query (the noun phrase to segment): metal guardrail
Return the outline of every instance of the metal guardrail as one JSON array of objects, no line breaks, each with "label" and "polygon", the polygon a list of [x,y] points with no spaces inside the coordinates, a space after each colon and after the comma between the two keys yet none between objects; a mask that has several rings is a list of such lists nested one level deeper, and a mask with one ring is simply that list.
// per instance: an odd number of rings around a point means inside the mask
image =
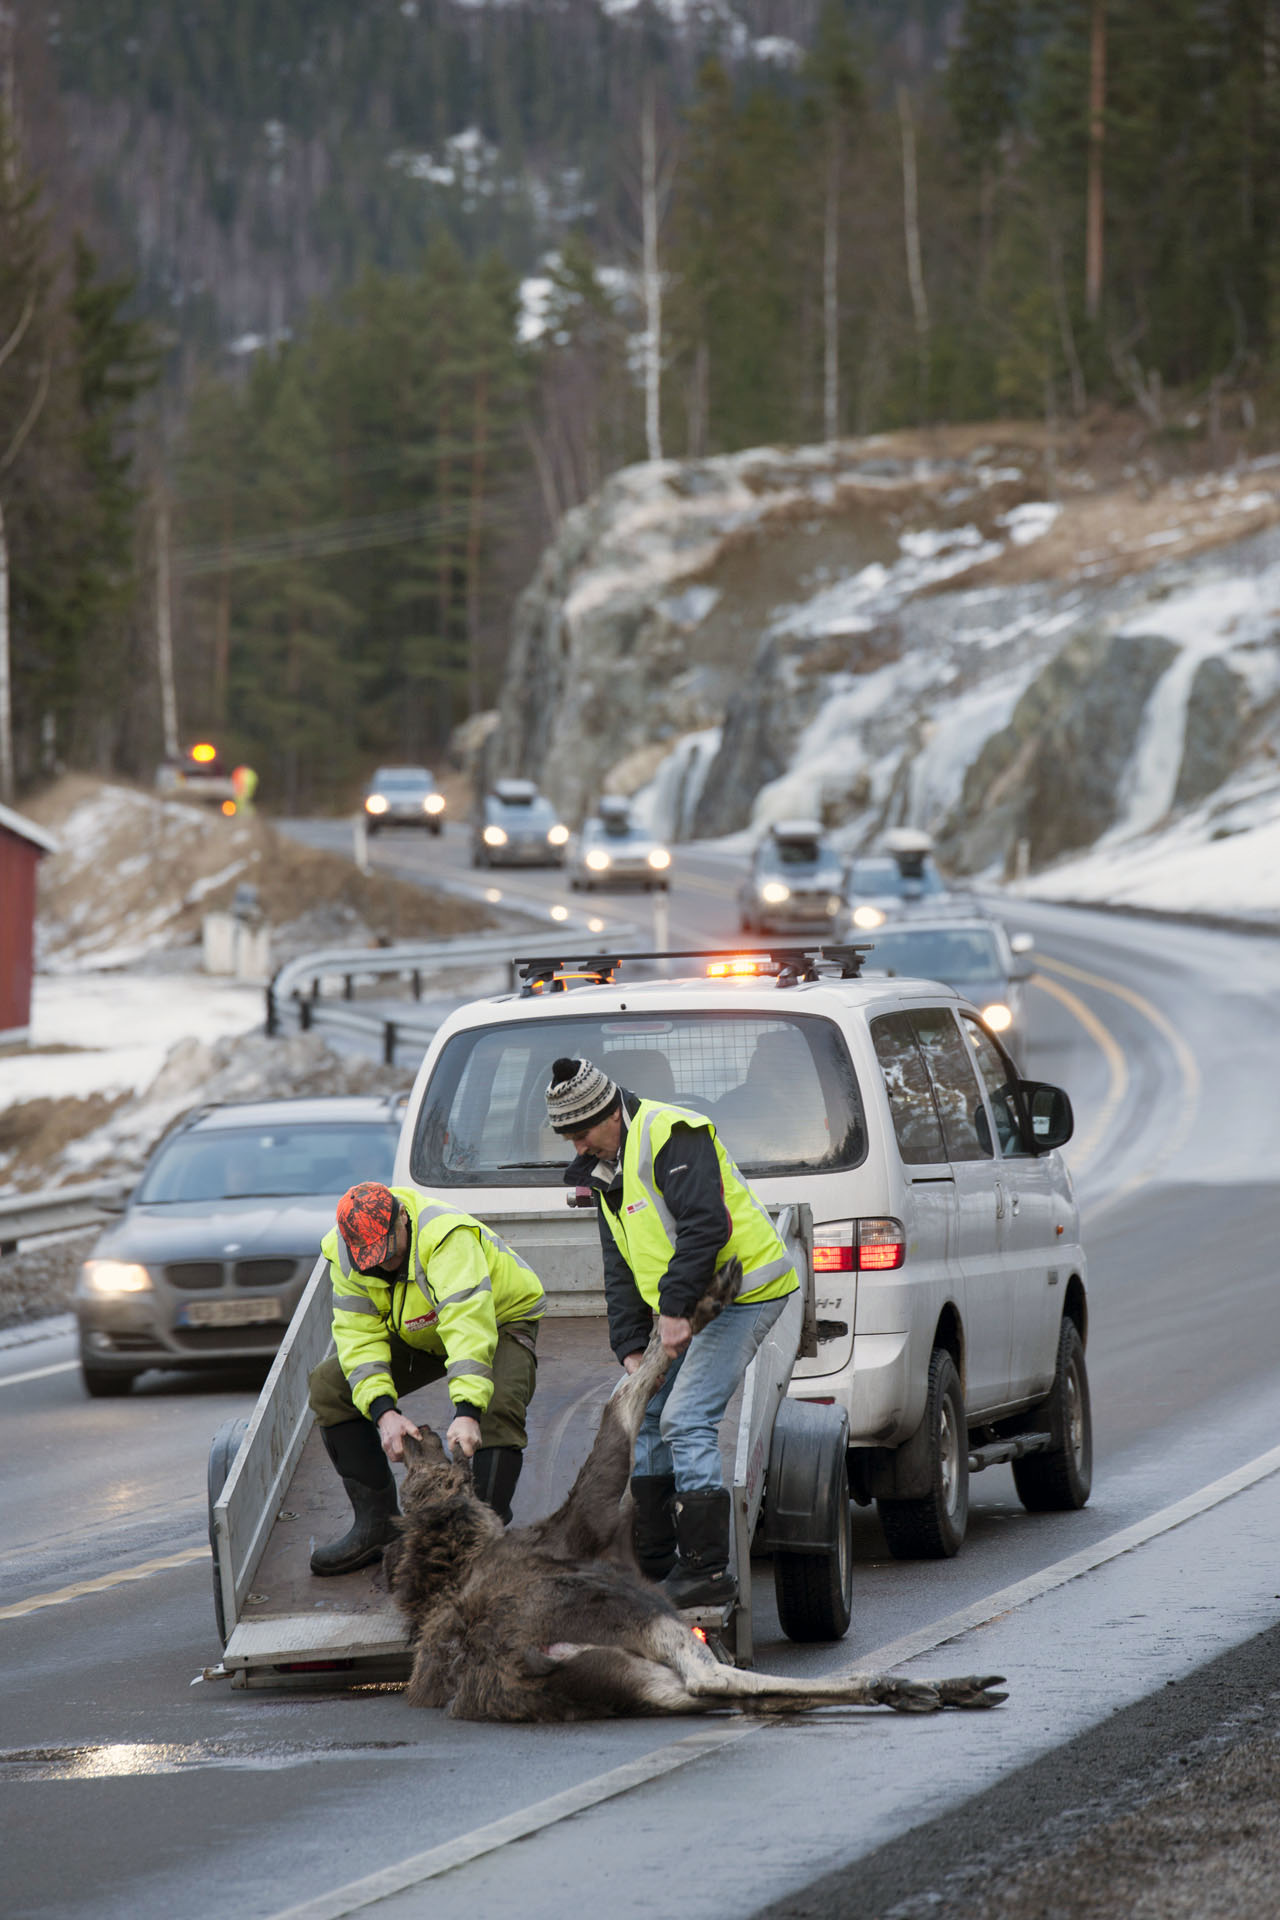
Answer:
[{"label": "metal guardrail", "polygon": [[[403,943],[382,948],[331,948],[302,955],[280,967],[266,989],[266,1034],[278,1035],[291,1014],[302,1032],[326,1026],[367,1036],[380,1036],[384,1064],[394,1064],[399,1043],[411,1040],[425,1046],[440,1023],[427,1014],[414,1015],[411,1004],[421,999],[425,978],[459,968],[482,970],[506,967],[512,991],[515,987],[514,956],[529,949],[532,935],[526,931],[430,943]],[[403,1014],[388,1015],[383,1008],[360,1009],[354,1002],[357,983],[395,979],[407,981],[410,998]],[[555,927],[555,940],[600,939],[616,951],[617,941],[635,938],[635,928],[615,925],[607,935],[592,935],[584,922],[571,917]],[[340,997],[323,995],[322,984],[328,981],[340,981]]]},{"label": "metal guardrail", "polygon": [[105,1216],[100,1201],[119,1197],[125,1184],[118,1180],[22,1195],[0,1200],[0,1255],[12,1254],[21,1242],[99,1224]]}]

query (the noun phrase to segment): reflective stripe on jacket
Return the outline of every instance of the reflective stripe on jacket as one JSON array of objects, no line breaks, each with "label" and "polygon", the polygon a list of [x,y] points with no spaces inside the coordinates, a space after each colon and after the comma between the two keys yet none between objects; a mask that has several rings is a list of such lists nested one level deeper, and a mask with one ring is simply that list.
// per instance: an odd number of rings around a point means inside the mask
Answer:
[{"label": "reflective stripe on jacket", "polygon": [[660,1287],[675,1248],[679,1227],[656,1184],[655,1161],[677,1125],[708,1130],[715,1149],[725,1207],[725,1241],[714,1261],[716,1271],[734,1256],[743,1262],[744,1282],[736,1300],[748,1303],[784,1296],[799,1286],[793,1264],[764,1206],[752,1192],[718,1138],[715,1127],[707,1116],[669,1104],[640,1100],[627,1130],[623,1149],[621,1203],[617,1211],[602,1202],[600,1212],[632,1274],[639,1293],[653,1310],[660,1310]]},{"label": "reflective stripe on jacket", "polygon": [[412,1223],[409,1273],[395,1281],[357,1271],[336,1225],[324,1238],[321,1250],[329,1260],[333,1292],[333,1333],[338,1357],[358,1410],[365,1416],[378,1397],[396,1397],[390,1368],[390,1329],[408,1345],[443,1357],[451,1400],[486,1409],[493,1393],[493,1364],[499,1325],[539,1319],[545,1308],[545,1294],[534,1270],[486,1225],[459,1209],[425,1199],[411,1189],[391,1189]]}]

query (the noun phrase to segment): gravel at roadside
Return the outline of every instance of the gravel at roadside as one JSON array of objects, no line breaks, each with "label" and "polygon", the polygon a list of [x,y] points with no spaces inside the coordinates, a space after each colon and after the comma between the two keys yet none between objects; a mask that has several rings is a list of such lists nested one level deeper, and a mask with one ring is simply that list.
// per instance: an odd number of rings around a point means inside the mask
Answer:
[{"label": "gravel at roadside", "polygon": [[1274,1627],[1175,1684],[1170,1684],[956,1810],[755,1914],[755,1920],[1275,1920],[1280,1902],[1280,1630]]}]

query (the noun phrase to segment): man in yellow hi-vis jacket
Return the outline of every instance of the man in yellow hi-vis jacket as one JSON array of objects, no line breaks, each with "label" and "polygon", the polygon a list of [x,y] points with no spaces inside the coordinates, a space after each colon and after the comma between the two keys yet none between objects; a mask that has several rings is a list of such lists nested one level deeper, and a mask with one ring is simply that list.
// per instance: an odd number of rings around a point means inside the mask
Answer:
[{"label": "man in yellow hi-vis jacket", "polygon": [[536,1332],[546,1301],[538,1276],[497,1235],[469,1214],[404,1189],[368,1182],[351,1188],[338,1205],[337,1221],[320,1248],[330,1262],[336,1354],[310,1375],[310,1399],[328,1455],[343,1480],[355,1517],[348,1534],[311,1554],[312,1572],[324,1575],[345,1573],[374,1561],[395,1534],[396,1490],[389,1463],[403,1459],[403,1438],[420,1431],[398,1406],[398,1396],[441,1378],[447,1380],[454,1416],[445,1439],[473,1460],[476,1493],[507,1523],[526,1443],[525,1414],[536,1384]]},{"label": "man in yellow hi-vis jacket", "polygon": [[[670,1103],[646,1100],[619,1086],[588,1059],[556,1059],[545,1097],[549,1121],[579,1155],[565,1173],[565,1183],[592,1191],[598,1212],[610,1338],[616,1357],[629,1373],[639,1365],[656,1314],[662,1343],[674,1360],[663,1386],[650,1402],[637,1439],[631,1488],[635,1505],[635,1542],[641,1567],[680,1608],[722,1603],[737,1596],[737,1580],[731,1564],[732,1498],[723,1484],[718,1438],[721,1419],[754,1354],[800,1283],[768,1212],[746,1183],[706,1115]],[[744,1277],[736,1299],[693,1340],[690,1315],[712,1276],[733,1258],[741,1262]]]}]

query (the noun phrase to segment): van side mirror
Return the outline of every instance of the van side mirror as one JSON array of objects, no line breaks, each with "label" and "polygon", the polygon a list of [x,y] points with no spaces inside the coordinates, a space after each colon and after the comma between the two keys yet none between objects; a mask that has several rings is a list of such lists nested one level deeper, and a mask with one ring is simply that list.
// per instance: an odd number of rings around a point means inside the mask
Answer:
[{"label": "van side mirror", "polygon": [[1019,1083],[1031,1122],[1034,1149],[1036,1153],[1046,1153],[1067,1144],[1074,1132],[1074,1117],[1069,1097],[1062,1089],[1047,1083],[1023,1080]]},{"label": "van side mirror", "polygon": [[109,1191],[98,1196],[94,1204],[101,1214],[111,1216],[123,1215],[127,1209],[132,1190],[126,1186],[122,1186],[114,1191]]}]

